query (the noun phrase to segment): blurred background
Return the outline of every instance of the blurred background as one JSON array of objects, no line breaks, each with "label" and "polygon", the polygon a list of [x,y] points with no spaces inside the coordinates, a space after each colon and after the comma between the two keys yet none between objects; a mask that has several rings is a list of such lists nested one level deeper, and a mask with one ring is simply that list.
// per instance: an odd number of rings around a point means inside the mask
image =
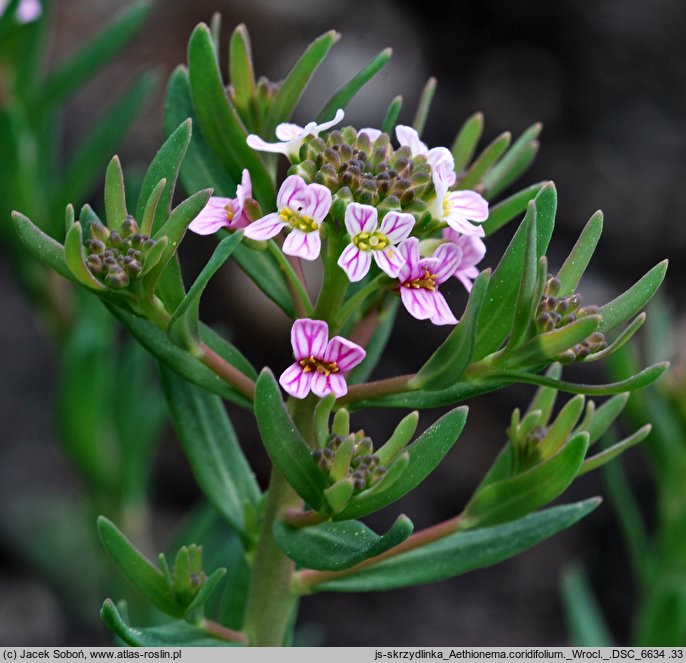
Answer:
[{"label": "blurred background", "polygon": [[[399,121],[410,123],[426,77],[436,75],[439,85],[423,138],[430,146],[450,144],[461,123],[476,110],[485,113],[484,145],[506,129],[516,136],[536,121],[544,123],[539,156],[521,184],[554,179],[559,195],[558,221],[549,256],[553,270],[559,267],[587,219],[599,207],[605,212],[605,233],[581,289],[585,303],[605,303],[666,256],[672,262],[664,293],[677,314],[684,311],[681,289],[686,265],[686,186],[686,5],[678,0],[615,0],[502,3],[490,0],[456,2],[269,0],[157,0],[143,29],[107,68],[69,101],[64,117],[63,143],[67,152],[107,101],[138,72],[153,67],[160,73],[160,83],[119,150],[125,169],[144,169],[162,142],[162,107],[165,81],[176,65],[186,61],[186,43],[194,26],[221,11],[224,52],[233,26],[243,21],[251,33],[256,73],[279,81],[312,38],[333,27],[343,35],[296,112],[295,121],[307,122],[332,93],[384,46],[393,47],[392,61],[350,106],[345,121],[357,126],[379,125],[390,99],[401,93],[406,101]],[[96,615],[104,595],[88,596],[93,571],[56,514],[65,500],[77,503],[84,489],[56,445],[52,413],[57,365],[54,350],[16,283],[3,255],[0,270],[2,372],[0,378],[0,643],[29,645],[110,644],[110,636]],[[583,562],[618,643],[627,643],[636,593],[612,508],[606,502],[581,524],[507,563],[436,585],[372,595],[319,594],[303,601],[299,623],[303,641],[327,645],[563,645],[569,642],[559,595],[559,574],[568,563]],[[402,509],[419,528],[456,514],[504,442],[512,408],[527,406],[533,390],[513,388],[472,401],[470,419],[459,443],[431,479],[396,508],[369,521],[383,527]],[[289,361],[288,322],[276,308],[259,299],[237,270],[223,269],[203,300],[205,321],[227,330],[256,366],[268,364],[278,370]],[[172,433],[168,430],[154,461],[151,495],[154,548],[163,549],[200,494]],[[48,68],[71,53],[127,3],[111,0],[77,2],[55,1]],[[412,371],[446,332],[401,315],[378,376]],[[623,461],[649,524],[653,518],[651,473],[636,449]],[[250,417],[232,408],[231,415],[263,486],[268,466]],[[185,276],[190,281],[213,249],[212,240],[190,236],[180,252]],[[563,501],[604,494],[602,476],[593,474],[575,483]],[[389,433],[399,412],[380,419],[369,413],[352,420],[374,436]],[[47,540],[74,555],[68,578],[52,572]],[[492,237],[482,267],[495,265],[515,226],[508,226]],[[448,297],[457,312],[466,298],[456,284]],[[85,599],[77,608],[72,600],[79,586]],[[604,376],[584,369],[596,381]],[[100,207],[100,193],[90,201]]]}]

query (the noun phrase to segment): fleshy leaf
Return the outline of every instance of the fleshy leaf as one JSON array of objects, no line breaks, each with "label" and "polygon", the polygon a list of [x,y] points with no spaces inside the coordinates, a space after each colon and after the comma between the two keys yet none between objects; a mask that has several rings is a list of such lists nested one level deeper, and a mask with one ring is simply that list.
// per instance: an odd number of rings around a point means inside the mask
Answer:
[{"label": "fleshy leaf", "polygon": [[603,213],[598,211],[591,216],[567,258],[558,272],[557,277],[560,282],[559,297],[566,297],[574,293],[592,257],[603,230]]},{"label": "fleshy leaf", "polygon": [[413,530],[412,522],[406,516],[400,515],[385,535],[379,536],[360,521],[352,520],[341,522],[329,522],[307,528],[297,529],[280,522],[275,523],[274,535],[277,542],[286,555],[300,566],[318,570],[337,571],[351,567],[367,559],[383,553],[401,543],[409,537]]},{"label": "fleshy leaf", "polygon": [[64,247],[40,229],[25,215],[15,211],[11,214],[16,232],[20,240],[32,255],[49,266],[62,276],[71,281],[75,281],[75,277],[67,266]]},{"label": "fleshy leaf", "polygon": [[586,459],[583,464],[581,469],[579,475],[592,471],[604,465],[637,444],[643,441],[649,435],[652,428],[650,424],[647,424],[634,433],[621,441]]},{"label": "fleshy leaf", "polygon": [[488,170],[500,157],[505,151],[510,144],[511,136],[510,132],[504,132],[495,139],[486,147],[472,164],[468,170],[462,178],[457,181],[457,189],[472,189],[481,182],[484,175]]},{"label": "fleshy leaf", "polygon": [[569,400],[562,408],[552,424],[549,427],[545,435],[537,446],[544,457],[548,457],[558,452],[564,445],[577,424],[584,409],[585,399],[583,395],[577,395]]},{"label": "fleshy leaf", "polygon": [[459,130],[451,149],[455,164],[455,170],[459,173],[470,163],[482,134],[483,130],[484,118],[482,112],[477,112],[467,119]]},{"label": "fleshy leaf", "polygon": [[418,107],[413,120],[412,125],[420,136],[423,132],[433,99],[435,92],[437,82],[435,77],[430,77],[427,81],[420,96]]},{"label": "fleshy leaf", "polygon": [[586,430],[589,434],[589,444],[591,445],[599,439],[610,427],[623,410],[627,403],[630,395],[629,393],[620,393],[606,401],[603,405],[595,409],[591,418],[587,425],[581,425],[579,430]]},{"label": "fleshy leaf", "polygon": [[254,119],[256,89],[252,59],[252,54],[249,34],[245,25],[241,23],[234,30],[231,37],[229,48],[229,72],[233,95],[233,100],[236,110],[246,125],[252,124]]},{"label": "fleshy leaf", "polygon": [[643,311],[623,329],[620,334],[603,349],[588,355],[580,361],[583,363],[589,363],[602,360],[613,354],[624,346],[642,326],[646,319],[646,315]]},{"label": "fleshy leaf", "polygon": [[263,369],[256,383],[255,402],[254,407],[260,433],[268,454],[275,465],[298,494],[315,510],[319,510],[323,504],[323,492],[326,487],[326,479],[313,459],[309,447],[295,426],[283,402],[279,387],[271,371]]},{"label": "fleshy leaf", "polygon": [[405,417],[399,422],[390,438],[374,453],[379,459],[379,464],[386,467],[391,462],[402,452],[414,434],[416,430],[419,418],[419,413],[416,410]]},{"label": "fleshy leaf", "polygon": [[396,125],[402,106],[403,100],[402,96],[398,95],[390,103],[381,126],[382,131],[391,135]]},{"label": "fleshy leaf", "polygon": [[218,568],[209,575],[200,588],[198,592],[186,609],[185,613],[186,617],[192,615],[206,603],[225,577],[227,572],[226,568]]},{"label": "fleshy leaf", "polygon": [[546,182],[540,182],[523,189],[497,204],[489,208],[489,214],[488,219],[481,225],[488,237],[504,226],[515,217],[525,211],[529,202],[535,198]]},{"label": "fleshy leaf", "polygon": [[79,222],[75,222],[66,234],[64,250],[65,254],[65,259],[70,270],[74,276],[81,284],[97,291],[105,291],[108,289],[92,275],[86,264],[83,252],[83,238],[81,225]]},{"label": "fleshy leaf", "polygon": [[105,201],[107,224],[111,230],[119,230],[122,223],[128,214],[126,204],[123,173],[120,161],[118,157],[114,156],[108,165],[105,177]]},{"label": "fleshy leaf", "polygon": [[220,398],[191,384],[166,367],[161,367],[162,381],[177,435],[187,457],[199,486],[208,499],[219,511],[236,532],[246,541],[250,536],[245,530],[244,514],[246,502],[257,506],[260,496],[260,491],[250,467],[244,456],[233,428]]}]

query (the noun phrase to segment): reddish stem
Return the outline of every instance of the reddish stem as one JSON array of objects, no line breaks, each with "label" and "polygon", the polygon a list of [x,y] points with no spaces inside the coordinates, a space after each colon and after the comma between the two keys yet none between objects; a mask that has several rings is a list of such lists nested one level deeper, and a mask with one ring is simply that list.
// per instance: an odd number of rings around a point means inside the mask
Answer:
[{"label": "reddish stem", "polygon": [[219,639],[229,642],[237,642],[246,645],[248,644],[247,638],[244,633],[230,629],[212,620],[204,619],[202,623],[202,628],[209,634]]},{"label": "reddish stem", "polygon": [[202,353],[200,360],[216,374],[233,387],[250,401],[254,401],[255,391],[255,382],[230,364],[203,342],[200,346]]},{"label": "reddish stem", "polygon": [[416,374],[408,374],[366,383],[350,386],[348,393],[343,397],[336,401],[341,404],[353,403],[370,398],[374,398],[401,393],[408,390],[408,384],[412,379],[416,377]]}]

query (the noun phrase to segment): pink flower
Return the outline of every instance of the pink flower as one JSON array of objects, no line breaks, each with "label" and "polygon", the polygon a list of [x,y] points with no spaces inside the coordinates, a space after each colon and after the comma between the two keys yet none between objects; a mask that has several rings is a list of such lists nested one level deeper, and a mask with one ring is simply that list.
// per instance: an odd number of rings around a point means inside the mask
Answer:
[{"label": "pink flower", "polygon": [[291,332],[291,343],[296,361],[281,374],[279,381],[284,390],[292,396],[299,399],[305,398],[310,391],[321,398],[333,393],[338,399],[347,393],[347,384],[343,374],[357,365],[364,359],[366,352],[362,347],[340,336],[335,336],[328,341],[328,325],[324,321],[305,318],[295,320]]},{"label": "pink flower", "polygon": [[440,167],[433,170],[433,182],[436,196],[430,208],[433,217],[439,220],[444,221],[453,229],[461,234],[481,237],[485,235],[483,228],[472,224],[472,222],[483,223],[488,217],[488,203],[478,192],[467,190],[449,191],[450,179],[446,174],[445,170]]},{"label": "pink flower", "polygon": [[479,269],[475,266],[484,258],[486,251],[486,247],[484,243],[480,238],[473,235],[461,235],[451,228],[447,228],[443,230],[443,238],[457,246],[461,251],[461,258],[453,275],[460,280],[468,292],[471,292],[473,281],[479,274]]},{"label": "pink flower", "polygon": [[[16,20],[20,23],[28,23],[37,20],[42,13],[42,6],[39,0],[20,0],[15,15]],[[0,16],[2,16],[10,0],[0,0]]]},{"label": "pink flower", "polygon": [[457,246],[451,243],[440,244],[431,258],[421,258],[419,251],[419,240],[413,237],[405,240],[397,247],[406,261],[398,274],[400,295],[404,306],[413,317],[420,320],[429,319],[434,325],[457,324],[457,320],[452,313],[444,297],[438,290],[438,286],[451,277],[460,261],[461,251]]},{"label": "pink flower", "polygon": [[315,260],[319,255],[321,248],[320,227],[332,205],[332,196],[329,189],[319,184],[307,184],[299,175],[291,175],[284,180],[277,195],[277,204],[278,212],[271,213],[245,227],[245,236],[251,239],[264,240],[272,238],[284,228],[291,229],[283,244],[283,252],[289,255],[297,256],[305,260]]},{"label": "pink flower", "polygon": [[189,224],[189,230],[200,235],[207,235],[216,233],[219,229],[224,228],[234,230],[246,227],[250,221],[244,211],[245,198],[252,198],[252,189],[249,171],[245,168],[242,172],[242,179],[236,190],[236,198],[211,197],[207,204],[196,218]]},{"label": "pink flower", "polygon": [[308,136],[318,136],[320,132],[330,128],[341,122],[344,116],[344,110],[338,109],[335,116],[331,121],[319,124],[313,121],[303,127],[290,123],[282,123],[277,126],[275,132],[280,142],[274,143],[268,143],[255,134],[247,135],[247,145],[256,150],[284,154],[292,160],[298,159],[300,147]]},{"label": "pink flower", "polygon": [[358,130],[358,135],[365,133],[373,144],[377,139],[378,139],[382,132],[381,130],[374,128],[369,127],[367,128],[363,128]]},{"label": "pink flower", "polygon": [[456,177],[454,170],[454,161],[451,151],[444,147],[437,147],[429,149],[425,143],[421,141],[417,132],[414,128],[399,124],[396,128],[396,136],[400,145],[410,147],[412,156],[424,155],[431,166],[433,170],[440,170],[444,179],[448,182],[448,186],[452,186],[455,183]]},{"label": "pink flower", "polygon": [[345,210],[345,226],[351,237],[351,243],[345,248],[338,261],[338,265],[345,271],[351,282],[359,281],[369,272],[372,256],[380,269],[394,279],[405,261],[396,248],[397,244],[408,237],[416,220],[411,214],[391,211],[385,215],[379,229],[377,209],[373,206],[351,202]]}]

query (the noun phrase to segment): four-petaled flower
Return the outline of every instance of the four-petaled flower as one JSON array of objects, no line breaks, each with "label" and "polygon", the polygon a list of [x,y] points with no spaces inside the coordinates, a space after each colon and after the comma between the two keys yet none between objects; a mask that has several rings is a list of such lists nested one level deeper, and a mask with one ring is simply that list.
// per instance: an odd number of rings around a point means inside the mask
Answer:
[{"label": "four-petaled flower", "polygon": [[296,361],[282,373],[279,379],[280,384],[287,393],[296,398],[304,399],[310,391],[321,398],[333,393],[338,399],[347,393],[347,385],[344,374],[360,363],[367,354],[362,347],[338,335],[328,340],[328,325],[324,321],[304,318],[295,320],[291,332],[291,343]]},{"label": "four-petaled flower", "polygon": [[254,150],[285,154],[291,160],[298,159],[300,148],[308,136],[318,136],[320,132],[330,128],[341,122],[344,116],[344,110],[338,109],[334,118],[330,121],[318,124],[314,121],[310,122],[303,127],[290,123],[282,123],[277,126],[275,132],[280,142],[272,143],[267,142],[255,134],[247,135],[247,144]]},{"label": "four-petaled flower", "polygon": [[385,215],[379,228],[377,209],[373,206],[351,202],[345,210],[345,226],[351,237],[351,243],[344,249],[337,263],[346,273],[351,282],[359,281],[369,272],[372,256],[379,268],[394,279],[404,263],[404,259],[395,246],[409,236],[416,219],[411,214],[391,211]]},{"label": "four-petaled flower", "polygon": [[285,254],[299,257],[305,260],[315,260],[319,255],[321,248],[320,227],[332,205],[332,195],[329,189],[319,184],[307,184],[299,175],[291,175],[284,180],[277,195],[277,212],[268,214],[245,227],[245,237],[256,240],[267,240],[278,234],[282,228],[290,228],[290,232],[284,241],[282,249]]},{"label": "four-petaled flower", "polygon": [[452,313],[444,297],[438,290],[438,286],[451,277],[460,261],[461,251],[457,246],[451,243],[440,244],[431,258],[420,258],[419,239],[412,237],[403,241],[398,248],[406,262],[400,270],[398,275],[400,295],[404,306],[413,317],[420,320],[428,319],[435,325],[455,324],[458,322]]},{"label": "four-petaled flower", "polygon": [[473,280],[479,275],[479,271],[476,265],[484,258],[486,251],[486,247],[483,241],[479,237],[472,235],[461,235],[451,228],[445,228],[442,233],[444,239],[456,245],[461,251],[461,258],[453,275],[460,280],[468,292],[472,290]]},{"label": "four-petaled flower", "polygon": [[200,235],[207,235],[212,234],[223,228],[234,230],[246,227],[250,221],[244,210],[245,198],[252,198],[252,186],[249,171],[244,168],[241,183],[237,187],[235,198],[211,197],[207,204],[196,218],[189,224],[189,230]]},{"label": "four-petaled flower", "polygon": [[472,222],[483,223],[488,217],[488,203],[479,193],[469,190],[450,191],[450,179],[445,168],[439,167],[433,169],[432,177],[436,196],[430,208],[433,217],[439,220],[444,221],[452,228],[461,234],[482,237],[486,234],[480,225],[473,225]]}]

